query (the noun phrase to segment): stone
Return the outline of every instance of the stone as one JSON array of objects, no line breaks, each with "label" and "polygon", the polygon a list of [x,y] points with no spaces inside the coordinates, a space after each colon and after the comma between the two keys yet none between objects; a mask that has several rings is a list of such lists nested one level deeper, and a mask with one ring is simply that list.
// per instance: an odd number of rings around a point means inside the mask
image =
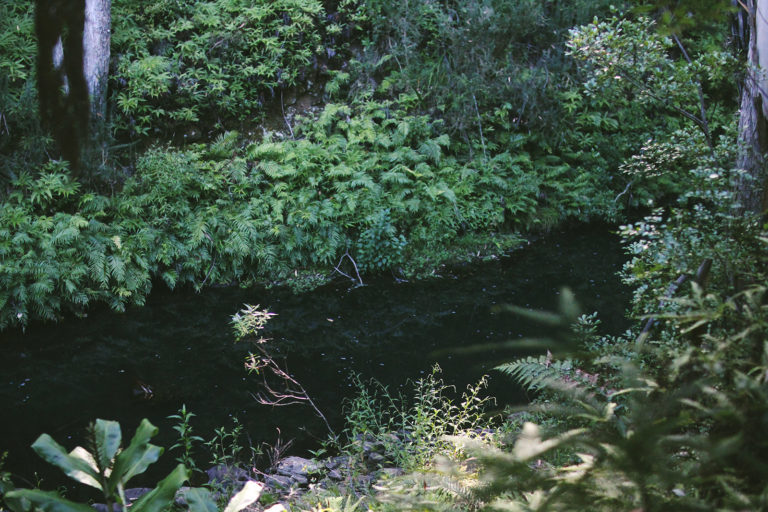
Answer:
[{"label": "stone", "polygon": [[300,475],[306,477],[311,473],[316,473],[320,471],[321,465],[316,461],[295,456],[290,456],[278,462],[276,470],[278,474],[288,476]]},{"label": "stone", "polygon": [[263,511],[265,512],[288,512],[288,510],[283,504],[277,503],[268,508]]},{"label": "stone", "polygon": [[152,491],[152,488],[129,488],[124,490],[124,494],[126,499],[131,502],[136,501],[144,495]]},{"label": "stone", "polygon": [[337,481],[340,481],[344,479],[344,478],[340,471],[336,469],[333,469],[329,471],[327,475],[329,479]]},{"label": "stone", "polygon": [[280,489],[289,489],[291,485],[291,480],[288,476],[278,475],[265,475],[265,482],[270,488],[279,490]]},{"label": "stone", "polygon": [[367,455],[367,459],[370,463],[375,464],[382,464],[386,461],[386,457],[385,456],[381,454],[376,452],[373,452]]},{"label": "stone", "polygon": [[187,503],[183,493],[189,491],[190,487],[186,486],[182,486],[177,492],[174,498],[174,502],[177,506],[182,507],[186,507]]},{"label": "stone", "polygon": [[290,479],[294,482],[300,485],[308,485],[309,481],[309,480],[306,476],[299,474],[294,474],[290,476]]},{"label": "stone", "polygon": [[251,478],[248,472],[241,468],[225,465],[219,465],[208,469],[206,473],[208,477],[208,482],[212,484],[217,484],[225,486],[232,486],[239,482],[244,482],[250,480]]},{"label": "stone", "polygon": [[393,478],[404,475],[405,471],[401,468],[395,467],[390,468],[383,468],[379,470],[379,474],[383,477],[388,479]]}]

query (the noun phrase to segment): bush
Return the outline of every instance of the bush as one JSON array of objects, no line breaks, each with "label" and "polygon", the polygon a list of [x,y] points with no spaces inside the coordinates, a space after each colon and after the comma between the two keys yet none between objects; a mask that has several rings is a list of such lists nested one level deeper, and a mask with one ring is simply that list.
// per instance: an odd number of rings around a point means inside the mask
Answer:
[{"label": "bush", "polygon": [[221,131],[226,120],[254,122],[262,119],[267,104],[279,98],[282,90],[296,86],[309,87],[320,72],[320,63],[328,60],[326,47],[340,53],[342,41],[334,39],[344,28],[332,20],[319,0],[304,1],[292,0],[245,2],[238,0],[185,0],[180,2],[114,2],[113,53],[116,57],[117,69],[111,80],[117,113],[117,130],[128,135],[181,135],[196,127],[204,133]]}]

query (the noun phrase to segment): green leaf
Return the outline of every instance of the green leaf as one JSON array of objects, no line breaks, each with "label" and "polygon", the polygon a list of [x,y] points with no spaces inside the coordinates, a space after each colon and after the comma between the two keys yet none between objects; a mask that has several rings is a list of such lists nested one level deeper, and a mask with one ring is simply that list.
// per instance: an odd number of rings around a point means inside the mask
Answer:
[{"label": "green leaf", "polygon": [[218,512],[217,506],[213,499],[209,490],[204,488],[191,488],[182,491],[182,495],[188,506],[190,512]]},{"label": "green leaf", "polygon": [[150,492],[143,496],[130,507],[133,512],[160,512],[172,503],[176,493],[183,483],[188,480],[189,476],[187,469],[183,464],[180,464]]},{"label": "green leaf", "polygon": [[[52,437],[47,434],[42,434],[32,445],[33,450],[42,458],[47,462],[58,467],[69,477],[75,480],[90,486],[94,486],[94,482],[98,482],[99,475],[88,463],[81,458],[68,454],[62,446],[57,443]],[[96,488],[101,488],[97,484]]]},{"label": "green leaf", "polygon": [[224,511],[225,512],[238,512],[247,507],[259,499],[264,488],[264,484],[250,480],[244,486],[239,492],[232,497]]},{"label": "green leaf", "polygon": [[121,441],[121,430],[118,422],[105,420],[101,419],[97,419],[94,426],[94,433],[98,459],[97,459],[100,469],[108,468],[113,458],[119,449]]},{"label": "green leaf", "polygon": [[[98,474],[99,470],[93,455],[89,451],[82,447],[78,446],[68,454],[72,457],[82,460]],[[83,483],[99,489],[102,489],[101,483],[90,475],[82,471],[76,470],[71,477]]]},{"label": "green leaf", "polygon": [[38,508],[48,512],[93,512],[93,509],[86,505],[72,502],[61,497],[57,493],[39,490],[22,489],[9,492],[5,495],[5,498],[16,499],[26,499]]},{"label": "green leaf", "polygon": [[116,457],[114,467],[108,482],[110,492],[113,492],[118,483],[124,483],[134,476],[143,473],[149,465],[157,461],[159,457],[163,452],[163,448],[149,444],[149,440],[157,434],[158,429],[150,423],[147,419],[143,419],[131,441],[129,446]]}]

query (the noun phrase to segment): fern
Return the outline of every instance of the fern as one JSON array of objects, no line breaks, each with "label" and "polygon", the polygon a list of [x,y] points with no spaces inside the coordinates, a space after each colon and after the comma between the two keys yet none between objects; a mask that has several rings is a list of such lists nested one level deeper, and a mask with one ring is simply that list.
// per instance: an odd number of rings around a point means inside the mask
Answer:
[{"label": "fern", "polygon": [[550,387],[557,382],[561,382],[565,378],[570,378],[573,372],[573,365],[570,360],[558,361],[553,361],[550,355],[543,355],[538,357],[529,357],[499,366],[496,369],[512,377],[529,390],[535,390],[544,389]]}]

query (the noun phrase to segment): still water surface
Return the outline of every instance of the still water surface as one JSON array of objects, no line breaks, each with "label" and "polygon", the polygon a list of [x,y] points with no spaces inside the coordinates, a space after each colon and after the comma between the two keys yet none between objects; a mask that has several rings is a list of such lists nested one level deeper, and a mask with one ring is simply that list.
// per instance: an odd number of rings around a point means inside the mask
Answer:
[{"label": "still water surface", "polygon": [[[197,433],[208,439],[216,426],[231,425],[230,415],[239,417],[254,444],[276,441],[279,430],[282,440],[295,439],[295,450],[307,449],[327,435],[309,407],[268,408],[257,404],[251,395],[258,390],[258,379],[246,373],[243,363],[249,345],[234,343],[229,320],[244,304],[261,304],[277,314],[268,324],[265,335],[286,352],[288,369],[300,381],[337,429],[341,426],[341,403],[353,393],[348,376],[353,372],[378,379],[394,389],[428,373],[434,363],[441,365],[445,381],[462,389],[485,374],[491,374],[490,392],[504,403],[521,403],[527,398],[509,379],[492,371],[493,367],[525,353],[499,345],[522,337],[541,335],[541,328],[516,316],[492,313],[493,305],[510,304],[539,309],[555,309],[560,288],[567,285],[574,291],[585,313],[599,311],[605,333],[618,333],[628,325],[623,315],[630,295],[615,276],[625,259],[618,239],[606,225],[591,225],[558,231],[500,260],[454,268],[438,279],[401,283],[384,276],[355,289],[342,280],[301,296],[279,289],[210,288],[199,294],[184,290],[171,292],[158,285],[145,307],[118,314],[99,310],[80,320],[67,320],[54,326],[34,326],[25,333],[4,333],[0,363],[0,402],[5,412],[0,423],[0,451],[11,452],[6,468],[29,478],[41,466],[28,447],[41,432],[47,432],[71,450],[87,422],[97,417],[120,420],[126,438],[145,416],[162,430],[156,444],[168,446],[174,442],[173,421],[165,419],[183,404],[197,415],[192,423]],[[135,398],[133,389],[137,379],[152,387],[152,399]],[[455,350],[478,344],[498,345],[469,355]],[[169,466],[174,456],[163,456]]]}]

